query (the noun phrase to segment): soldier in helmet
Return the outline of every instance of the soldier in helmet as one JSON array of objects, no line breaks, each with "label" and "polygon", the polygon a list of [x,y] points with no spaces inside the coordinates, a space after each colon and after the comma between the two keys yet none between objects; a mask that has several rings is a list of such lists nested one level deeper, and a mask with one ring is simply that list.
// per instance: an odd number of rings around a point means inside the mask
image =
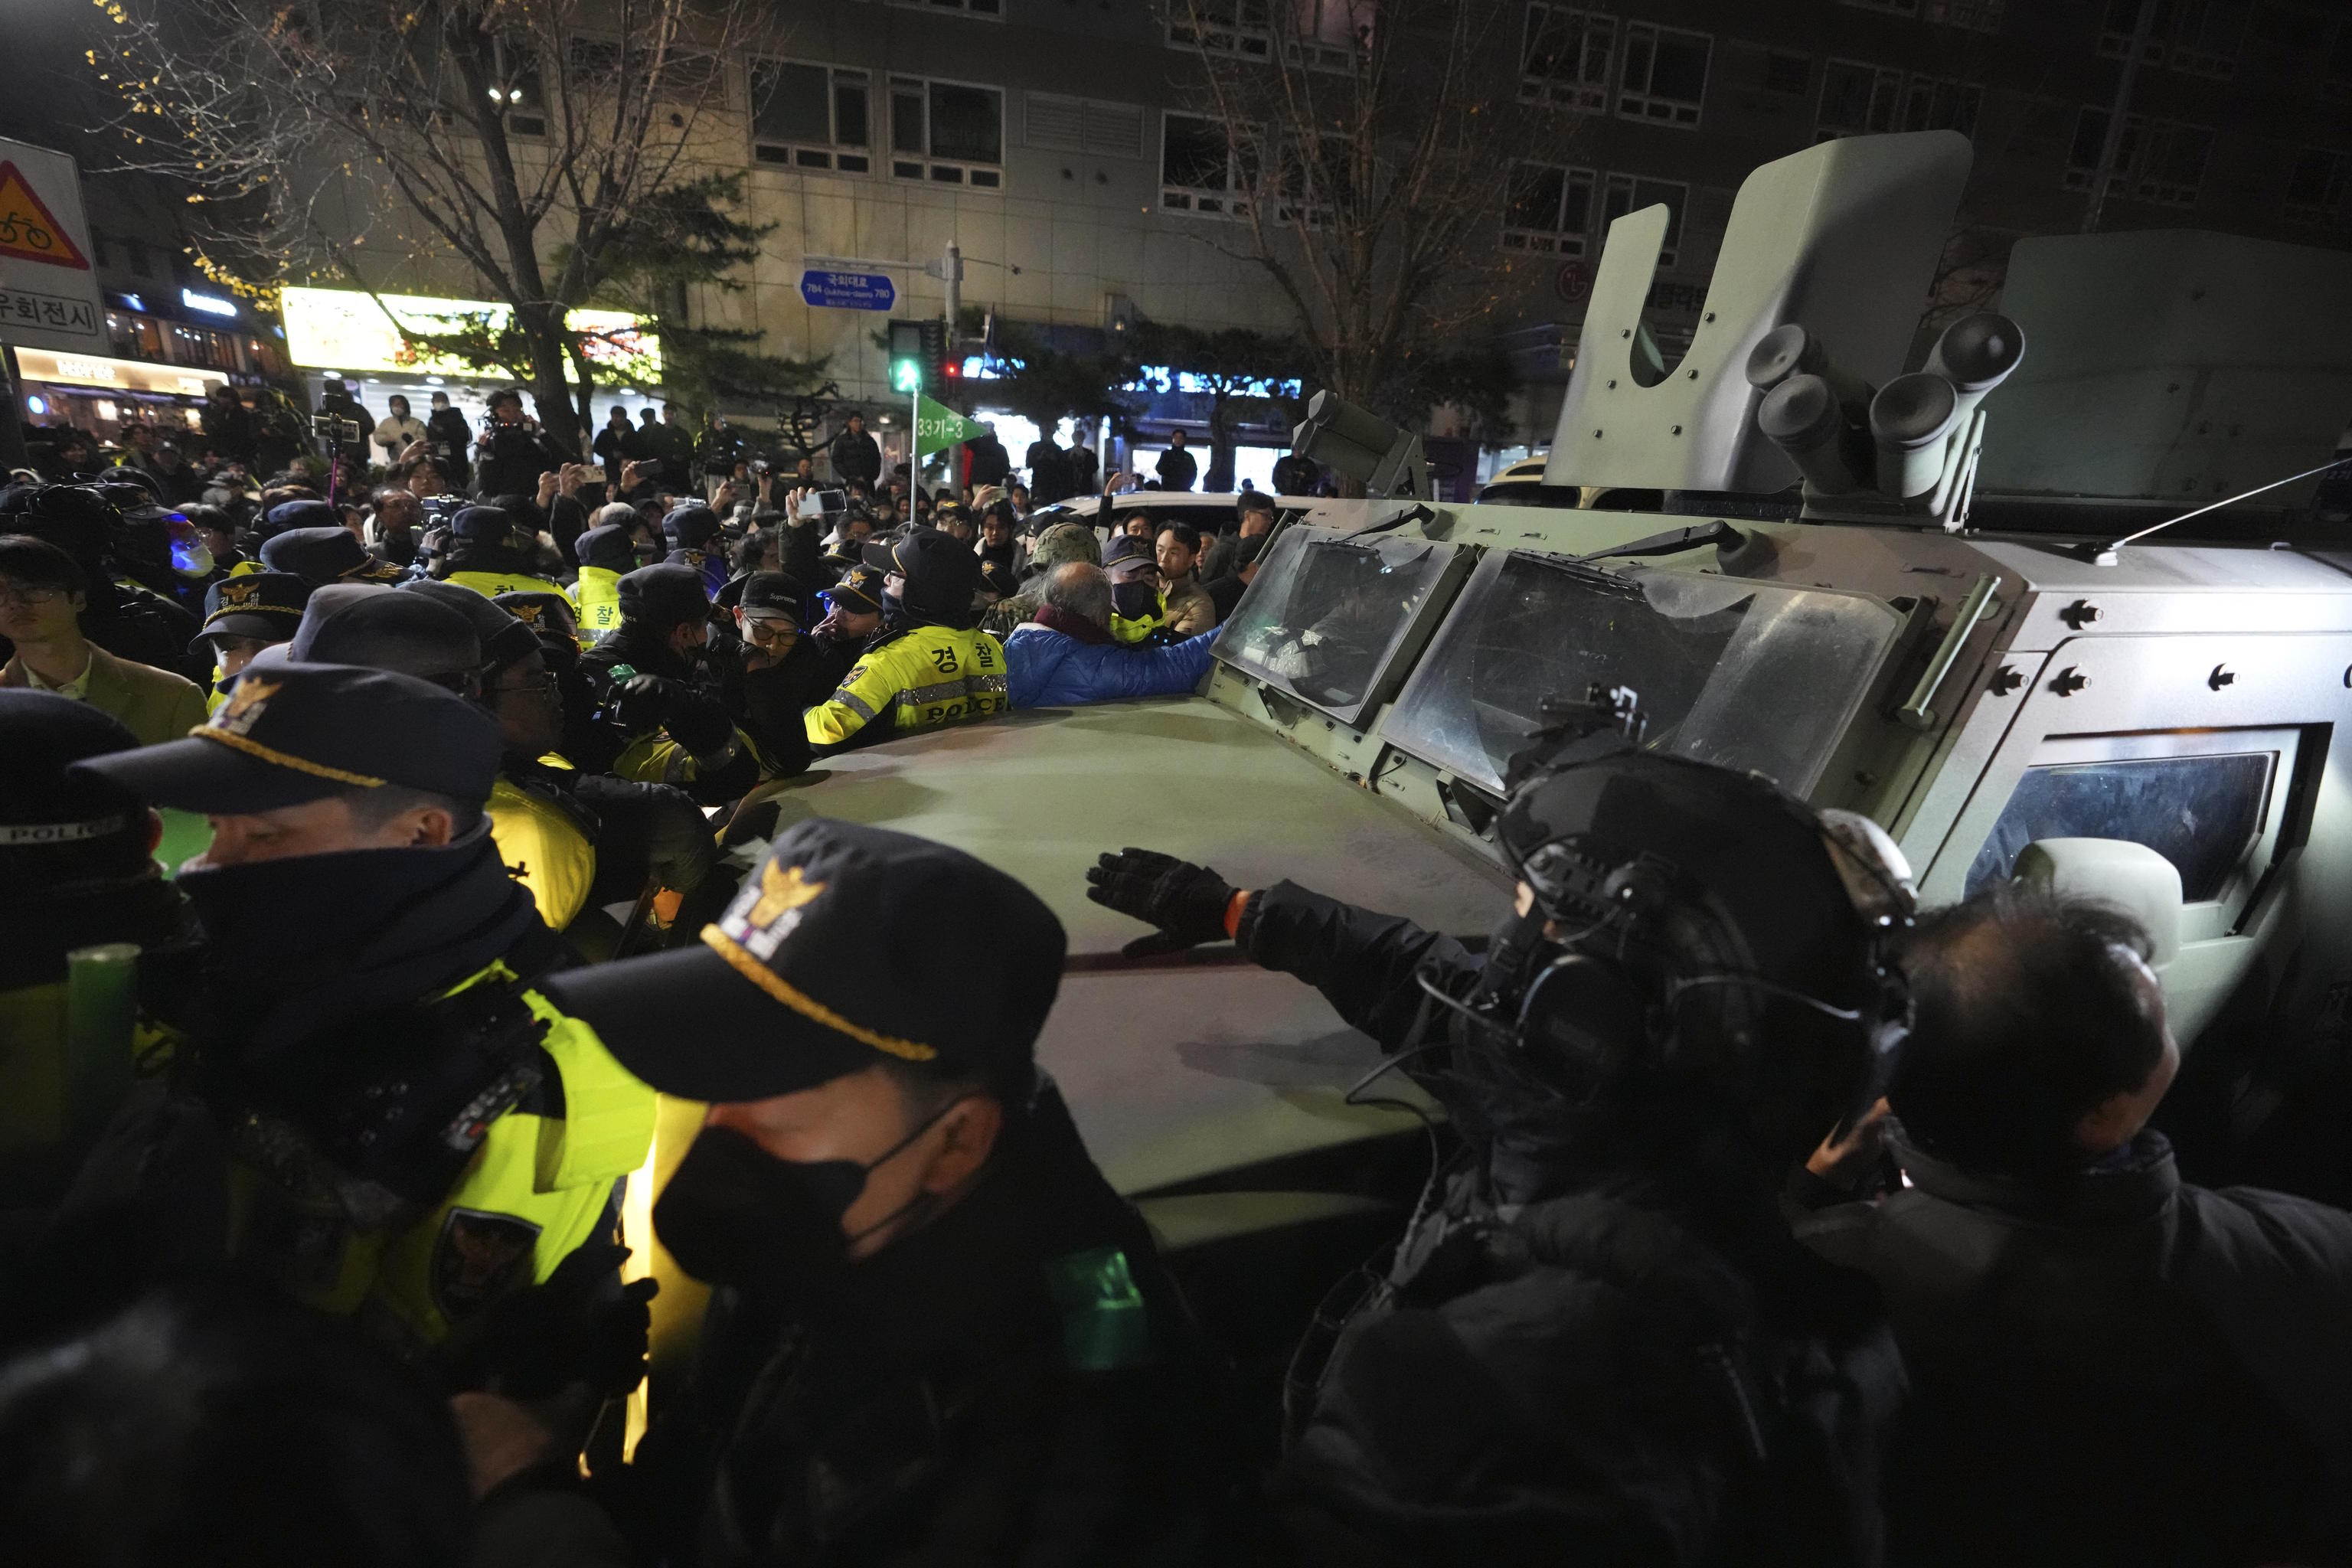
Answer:
[{"label": "soldier in helmet", "polygon": [[1280,1481],[1286,1521],[1306,1562],[1853,1562],[1874,1558],[1880,1429],[1900,1393],[1899,1363],[1871,1291],[1797,1246],[1775,1197],[1807,1152],[1876,1099],[1904,1002],[1880,949],[1910,918],[1908,874],[1884,833],[1845,814],[1814,812],[1759,777],[1638,750],[1619,734],[1575,721],[1517,762],[1496,842],[1518,879],[1517,897],[1482,963],[1450,938],[1284,883],[1236,890],[1209,870],[1137,848],[1101,858],[1089,896],[1161,928],[1129,951],[1160,952],[1231,936],[1247,957],[1310,983],[1444,1103],[1464,1147],[1336,1341],[1318,1386],[1294,1387],[1300,1426]]}]

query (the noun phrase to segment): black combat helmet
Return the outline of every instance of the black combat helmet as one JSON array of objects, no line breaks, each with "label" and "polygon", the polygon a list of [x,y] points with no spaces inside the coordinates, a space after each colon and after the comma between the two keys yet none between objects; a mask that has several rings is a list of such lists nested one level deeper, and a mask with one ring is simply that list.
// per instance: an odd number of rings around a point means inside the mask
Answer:
[{"label": "black combat helmet", "polygon": [[1495,834],[1507,862],[1532,891],[1549,942],[1530,952],[1527,972],[1473,1026],[1509,1061],[1511,1079],[1530,1079],[1565,1104],[1708,1103],[1754,1135],[1756,1152],[1777,1160],[1801,1157],[1840,1122],[1864,1110],[1884,1086],[1908,1006],[1889,957],[1891,940],[1910,922],[1914,900],[1907,866],[1884,831],[1852,813],[1815,811],[1761,775],[1642,750],[1627,737],[1587,733],[1558,750],[1550,762],[1524,767]]}]

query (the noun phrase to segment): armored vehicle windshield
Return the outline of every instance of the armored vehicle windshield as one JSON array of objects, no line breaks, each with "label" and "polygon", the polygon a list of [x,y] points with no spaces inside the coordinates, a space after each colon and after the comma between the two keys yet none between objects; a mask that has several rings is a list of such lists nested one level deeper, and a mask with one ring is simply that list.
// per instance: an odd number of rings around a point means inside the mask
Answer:
[{"label": "armored vehicle windshield", "polygon": [[1512,551],[1487,555],[1408,685],[1382,732],[1393,744],[1471,783],[1499,792],[1507,758],[1525,745],[1545,697],[1583,693],[1591,684],[1633,686],[1649,720],[1647,745],[1692,758],[1761,772],[1801,795],[1814,784],[1900,627],[1897,613],[1874,598],[1856,594],[1645,567],[1612,572]]},{"label": "armored vehicle windshield", "polygon": [[1453,547],[1420,539],[1386,538],[1358,540],[1328,529],[1294,528],[1283,533],[1217,647],[1221,658],[1345,721],[1353,721],[1444,574]]}]

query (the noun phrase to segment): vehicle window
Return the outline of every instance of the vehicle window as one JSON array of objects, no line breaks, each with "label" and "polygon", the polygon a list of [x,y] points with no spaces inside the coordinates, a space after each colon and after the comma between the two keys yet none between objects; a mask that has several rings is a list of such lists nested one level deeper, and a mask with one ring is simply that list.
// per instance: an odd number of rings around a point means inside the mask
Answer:
[{"label": "vehicle window", "polygon": [[1216,645],[1216,657],[1340,717],[1351,719],[1362,706],[1421,605],[1442,578],[1452,547],[1397,538],[1349,540],[1333,530],[1295,527],[1282,531]]},{"label": "vehicle window", "polygon": [[1545,697],[1581,699],[1593,684],[1631,686],[1648,718],[1648,748],[1764,773],[1796,794],[1810,790],[1870,683],[1901,622],[1892,608],[1862,595],[1685,572],[1641,568],[1605,572],[1515,552],[1486,561],[1401,697],[1383,731],[1395,745],[1497,793],[1508,759],[1526,744]]},{"label": "vehicle window", "polygon": [[2184,903],[2218,899],[2263,826],[2276,753],[2262,752],[2158,758],[2142,758],[2034,766],[2026,771],[1968,874],[1968,893],[2010,878],[2021,849],[2038,838],[2101,837],[2140,843],[2166,857],[2180,872]]}]

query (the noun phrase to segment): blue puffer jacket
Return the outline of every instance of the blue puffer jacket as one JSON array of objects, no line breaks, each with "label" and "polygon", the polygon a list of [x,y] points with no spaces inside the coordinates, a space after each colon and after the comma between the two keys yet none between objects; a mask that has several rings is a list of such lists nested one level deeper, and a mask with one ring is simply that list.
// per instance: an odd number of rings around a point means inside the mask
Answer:
[{"label": "blue puffer jacket", "polygon": [[1072,706],[1192,691],[1209,668],[1215,631],[1206,632],[1171,646],[1136,647],[1087,644],[1052,627],[1032,623],[1018,626],[1004,643],[1012,705],[1015,708]]}]

